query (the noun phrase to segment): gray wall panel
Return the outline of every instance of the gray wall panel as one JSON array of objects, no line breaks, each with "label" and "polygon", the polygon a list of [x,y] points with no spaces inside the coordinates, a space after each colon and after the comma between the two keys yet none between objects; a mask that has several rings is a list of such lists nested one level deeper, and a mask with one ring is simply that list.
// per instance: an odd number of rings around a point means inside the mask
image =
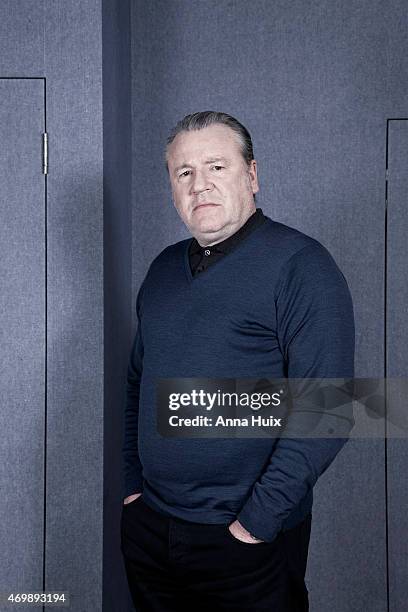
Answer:
[{"label": "gray wall panel", "polygon": [[309,552],[308,581],[310,588],[310,611],[317,612],[324,610],[335,610],[341,612],[358,612],[368,609],[372,612],[386,612],[386,555],[385,538],[386,528],[384,472],[385,453],[383,440],[358,440],[349,441],[329,469],[319,480],[315,488],[315,502],[313,512],[313,533]]},{"label": "gray wall panel", "polygon": [[42,77],[44,73],[44,47],[43,43],[44,37],[45,0],[34,2],[30,0],[1,0],[0,5],[0,77]]},{"label": "gray wall panel", "polygon": [[[3,596],[9,589],[26,590],[42,590],[44,472],[45,340],[45,181],[42,171],[42,134],[44,130],[44,80],[14,80],[0,79],[0,353],[0,423],[1,439],[0,483],[1,497],[0,554],[0,591]],[[2,604],[1,610],[16,608]]]},{"label": "gray wall panel", "polygon": [[[103,525],[103,456],[104,384],[103,249],[103,170],[102,63],[102,2],[69,2],[45,0],[39,3],[25,2],[3,2],[0,8],[0,75],[17,76],[45,75],[47,82],[47,121],[50,147],[48,187],[48,283],[47,478],[47,511],[45,516],[41,513],[39,528],[46,529],[45,584],[46,589],[64,589],[70,592],[72,610],[102,609]],[[118,517],[120,489],[118,474],[120,412],[114,404],[114,396],[120,397],[122,372],[119,357],[108,380],[117,384],[108,394],[113,417],[109,420],[108,431],[116,428],[106,455],[108,465],[110,452],[115,446],[116,462],[108,473],[107,497],[111,523],[107,532],[113,534],[104,550],[118,574],[110,571],[106,596],[117,574],[123,580],[123,570],[118,552],[118,525],[112,529]],[[108,208],[107,254],[126,256],[126,195],[129,191],[130,173],[125,163],[116,173],[114,155],[108,156],[106,189]],[[108,318],[107,333],[109,350],[120,352],[113,339],[117,328],[130,317],[129,280],[123,267],[123,278],[117,278],[108,258],[107,304]],[[121,108],[115,104],[120,91],[128,78],[123,73],[110,96],[109,82],[106,89],[107,145],[113,151],[117,144],[115,133],[129,99],[129,91],[124,88]],[[42,558],[32,557],[33,564],[24,568],[26,574],[22,588],[42,577]],[[116,60],[116,67],[124,58],[130,43],[116,33],[106,44],[109,55],[122,44],[121,57]],[[43,503],[43,486],[36,489],[31,508]],[[122,327],[123,360],[130,343],[129,335]],[[123,196],[123,215],[114,216],[113,211]],[[39,450],[44,451],[41,444],[29,459],[36,465]],[[42,552],[34,534],[33,544],[37,555]],[[107,609],[115,609],[111,593],[107,602]],[[124,241],[116,234],[118,227],[124,228]],[[121,132],[130,134],[129,127],[122,123]],[[45,249],[43,236],[38,247]],[[127,22],[122,12],[121,25]]]},{"label": "gray wall panel", "polygon": [[[253,137],[262,188],[257,201],[268,215],[316,237],[329,248],[347,278],[353,296],[356,319],[356,376],[383,376],[384,332],[384,178],[386,117],[392,108],[404,105],[407,85],[396,78],[408,46],[402,29],[406,8],[402,2],[374,2],[367,0],[297,2],[189,2],[185,0],[147,2],[137,1],[132,4],[133,142],[133,303],[149,262],[165,245],[188,236],[173,208],[166,174],[161,162],[163,145],[170,127],[186,113],[212,108],[232,113],[248,127]],[[383,440],[354,440],[348,444],[316,487],[308,582],[311,592],[312,610],[355,611],[361,606],[380,612],[386,608],[385,451]],[[375,558],[368,560],[367,550]]]},{"label": "gray wall panel", "polygon": [[[387,375],[390,379],[388,401],[398,406],[402,414],[406,414],[408,357],[408,337],[407,314],[408,292],[408,245],[407,241],[408,223],[407,205],[408,199],[408,119],[404,121],[389,121],[388,162],[388,207],[387,298]],[[408,449],[407,430],[402,439],[392,439],[387,440],[388,508],[390,576],[390,612],[398,612],[404,609],[408,600],[408,485],[406,475],[408,460]]]},{"label": "gray wall panel", "polygon": [[71,594],[71,610],[100,610],[102,605],[103,453],[103,147],[102,112],[102,3],[91,0],[81,1],[49,0],[46,4],[45,36],[47,89],[47,121],[50,145],[50,160],[48,185],[48,402],[46,588],[51,589],[67,589]]}]

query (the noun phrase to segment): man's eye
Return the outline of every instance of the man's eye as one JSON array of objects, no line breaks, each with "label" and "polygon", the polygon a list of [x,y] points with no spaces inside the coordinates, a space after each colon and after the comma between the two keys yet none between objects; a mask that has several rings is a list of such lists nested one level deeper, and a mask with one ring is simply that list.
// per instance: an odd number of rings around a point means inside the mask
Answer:
[{"label": "man's eye", "polygon": [[188,175],[190,172],[188,169],[187,171],[185,171],[178,176],[183,177],[184,177]]},{"label": "man's eye", "polygon": [[223,169],[223,166],[216,165],[212,167],[214,168],[214,169],[218,171],[219,170]]}]

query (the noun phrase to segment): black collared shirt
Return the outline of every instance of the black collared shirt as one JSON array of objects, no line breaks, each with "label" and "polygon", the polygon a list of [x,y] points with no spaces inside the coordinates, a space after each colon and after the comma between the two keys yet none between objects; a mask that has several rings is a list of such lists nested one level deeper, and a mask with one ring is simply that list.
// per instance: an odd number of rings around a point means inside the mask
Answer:
[{"label": "black collared shirt", "polygon": [[251,215],[243,226],[232,235],[226,239],[220,242],[210,246],[202,247],[194,237],[189,248],[189,262],[193,277],[205,270],[214,263],[223,257],[233,249],[238,244],[248,236],[254,229],[262,224],[266,219],[261,208],[257,208],[255,213]]}]

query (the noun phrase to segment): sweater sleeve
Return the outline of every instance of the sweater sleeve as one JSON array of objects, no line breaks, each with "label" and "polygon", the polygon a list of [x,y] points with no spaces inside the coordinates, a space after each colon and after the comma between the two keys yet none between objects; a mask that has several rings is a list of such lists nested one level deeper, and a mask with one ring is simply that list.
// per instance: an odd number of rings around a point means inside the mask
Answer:
[{"label": "sweater sleeve", "polygon": [[[346,281],[330,254],[321,244],[316,242],[296,252],[285,265],[278,282],[275,296],[278,340],[287,366],[288,379],[321,378],[354,378],[354,319],[352,301]],[[288,436],[279,438],[264,471],[254,485],[250,496],[237,516],[241,524],[253,535],[265,541],[272,542],[281,529],[284,521],[312,489],[320,475],[324,472],[347,441],[347,437],[335,438],[297,438]],[[296,398],[288,419],[296,432]],[[347,432],[353,428],[354,421],[351,415]]]},{"label": "sweater sleeve", "polygon": [[126,382],[126,394],[124,418],[124,435],[122,448],[123,494],[124,498],[134,493],[142,492],[142,466],[139,458],[138,449],[138,425],[139,405],[140,385],[142,372],[143,358],[143,345],[141,329],[140,308],[143,289],[143,283],[137,297],[136,307],[137,317],[137,330],[134,339],[128,363]]}]

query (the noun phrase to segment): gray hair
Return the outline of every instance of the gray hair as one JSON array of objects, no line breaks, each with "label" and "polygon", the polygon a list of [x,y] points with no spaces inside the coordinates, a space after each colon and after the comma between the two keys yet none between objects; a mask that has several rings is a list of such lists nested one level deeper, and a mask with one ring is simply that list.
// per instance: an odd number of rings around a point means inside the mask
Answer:
[{"label": "gray hair", "polygon": [[199,130],[215,124],[220,124],[225,125],[231,129],[236,134],[241,150],[242,155],[248,166],[254,158],[252,139],[247,129],[235,118],[225,113],[213,111],[203,111],[190,114],[181,119],[171,131],[167,139],[166,150],[166,167],[168,172],[167,157],[167,148],[179,133],[185,131]]}]

